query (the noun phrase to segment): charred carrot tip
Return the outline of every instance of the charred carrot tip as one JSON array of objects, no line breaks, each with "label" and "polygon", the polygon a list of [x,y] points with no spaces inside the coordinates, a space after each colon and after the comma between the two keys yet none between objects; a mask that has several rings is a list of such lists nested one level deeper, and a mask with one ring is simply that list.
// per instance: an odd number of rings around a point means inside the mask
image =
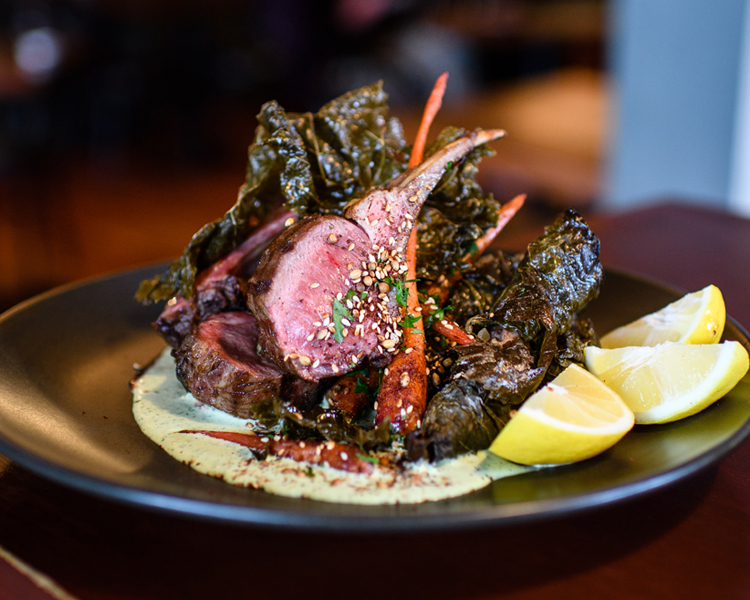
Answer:
[{"label": "charred carrot tip", "polygon": [[442,101],[447,83],[448,73],[444,72],[439,76],[427,101],[418,132],[416,136],[408,166],[411,168],[416,166],[422,162],[427,136],[431,125],[442,104]]}]

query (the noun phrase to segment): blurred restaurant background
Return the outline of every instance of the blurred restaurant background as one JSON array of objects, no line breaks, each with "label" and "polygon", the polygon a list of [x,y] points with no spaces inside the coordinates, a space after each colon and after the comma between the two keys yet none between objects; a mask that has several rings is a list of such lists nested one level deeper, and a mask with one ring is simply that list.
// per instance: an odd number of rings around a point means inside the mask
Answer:
[{"label": "blurred restaurant background", "polygon": [[622,211],[640,204],[665,200],[707,204],[735,213],[750,214],[750,23],[745,0],[335,0],[320,3],[297,0],[0,0],[0,309],[34,294],[69,281],[176,257],[199,226],[220,216],[232,205],[244,177],[246,152],[261,103],[272,98],[295,113],[315,109],[342,92],[383,79],[393,111],[412,140],[431,86],[442,71],[450,72],[446,97],[432,133],[445,125],[503,127],[509,136],[493,145],[498,154],[483,161],[479,175],[484,186],[503,201],[525,191],[528,203],[508,228],[505,242],[512,245],[515,233],[549,221],[561,209],[573,206],[585,214]]}]

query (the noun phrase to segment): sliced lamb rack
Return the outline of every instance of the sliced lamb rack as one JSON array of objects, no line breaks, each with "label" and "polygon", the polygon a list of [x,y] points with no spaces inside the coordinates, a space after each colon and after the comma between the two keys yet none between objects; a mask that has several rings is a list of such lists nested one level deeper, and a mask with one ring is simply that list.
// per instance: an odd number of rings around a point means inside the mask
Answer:
[{"label": "sliced lamb rack", "polygon": [[197,325],[173,354],[176,360],[176,372],[179,380],[199,400],[240,418],[249,418],[256,403],[267,398],[276,397],[295,403],[313,395],[316,385],[283,372],[270,362],[262,360],[256,353],[258,330],[255,318],[249,312],[223,312],[209,317]]},{"label": "sliced lamb rack", "polygon": [[500,130],[478,131],[444,147],[417,167],[402,174],[386,188],[376,188],[362,198],[352,201],[345,209],[344,218],[330,215],[306,218],[291,226],[268,247],[248,285],[248,306],[258,320],[260,351],[283,369],[311,382],[349,372],[365,359],[376,365],[387,364],[400,345],[400,311],[394,286],[395,280],[402,280],[407,268],[404,262],[406,246],[421,206],[450,164],[459,160],[473,148],[504,135]]},{"label": "sliced lamb rack", "polygon": [[221,259],[200,273],[196,279],[195,292],[192,298],[188,299],[178,296],[171,299],[157,320],[153,324],[154,329],[174,348],[179,348],[185,338],[196,324],[218,312],[246,310],[246,280],[254,272],[258,259],[271,242],[275,238],[284,230],[285,222],[295,214],[286,210],[272,218],[268,222],[257,229],[238,247]]}]

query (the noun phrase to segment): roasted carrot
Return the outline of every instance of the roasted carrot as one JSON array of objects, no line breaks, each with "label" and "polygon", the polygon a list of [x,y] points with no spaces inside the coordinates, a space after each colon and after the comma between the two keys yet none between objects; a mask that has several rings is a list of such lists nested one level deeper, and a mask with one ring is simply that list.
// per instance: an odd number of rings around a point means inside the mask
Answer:
[{"label": "roasted carrot", "polygon": [[[404,347],[394,358],[383,377],[377,401],[377,417],[376,422],[380,423],[386,418],[390,419],[392,427],[404,436],[419,427],[427,403],[427,374],[424,330],[416,283],[416,258],[417,234],[415,226],[409,240],[406,257],[408,269],[407,274],[407,288],[408,292],[406,312],[413,322],[412,326],[404,328]],[[413,168],[422,162],[429,129],[441,105],[446,85],[448,74],[444,72],[437,80],[428,100],[410,157],[409,168]]]},{"label": "roasted carrot", "polygon": [[448,318],[445,318],[432,324],[431,329],[440,335],[444,336],[449,342],[455,342],[456,344],[463,345],[470,344],[476,342],[475,338],[466,333],[460,326]]}]

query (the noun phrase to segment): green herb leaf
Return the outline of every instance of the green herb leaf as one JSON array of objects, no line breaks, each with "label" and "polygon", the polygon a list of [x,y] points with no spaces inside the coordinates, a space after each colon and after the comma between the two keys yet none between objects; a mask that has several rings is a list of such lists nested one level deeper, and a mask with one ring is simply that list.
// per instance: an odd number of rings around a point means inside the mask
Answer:
[{"label": "green herb leaf", "polygon": [[355,454],[359,459],[375,464],[379,464],[380,460],[376,457],[371,456],[360,453]]},{"label": "green herb leaf", "polygon": [[332,312],[333,314],[332,318],[334,326],[334,339],[339,343],[343,343],[343,330],[345,326],[343,324],[341,319],[346,318],[351,322],[353,318],[351,314],[348,310],[338,299],[334,299]]}]

